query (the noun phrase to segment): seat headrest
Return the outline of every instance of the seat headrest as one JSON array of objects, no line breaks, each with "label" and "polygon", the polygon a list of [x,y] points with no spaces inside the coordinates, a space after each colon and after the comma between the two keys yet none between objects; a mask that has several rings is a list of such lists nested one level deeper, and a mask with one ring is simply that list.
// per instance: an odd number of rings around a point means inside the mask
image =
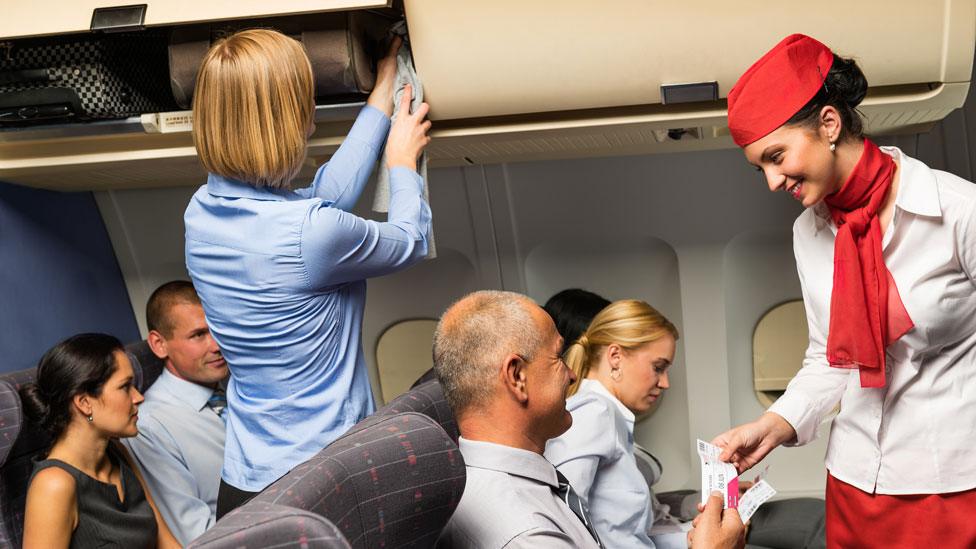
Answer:
[{"label": "seat headrest", "polygon": [[126,351],[132,363],[136,379],[136,384],[140,391],[144,393],[155,381],[159,376],[164,368],[164,361],[157,357],[150,348],[146,340],[142,340],[126,345]]},{"label": "seat headrest", "polygon": [[5,464],[12,448],[21,430],[23,422],[23,413],[18,392],[14,385],[5,380],[0,380],[0,466]]},{"label": "seat headrest", "polygon": [[234,510],[225,516],[203,535],[190,543],[188,547],[195,549],[212,549],[248,547],[320,547],[324,549],[351,549],[349,545],[337,527],[324,517],[298,508],[262,502],[254,502]]},{"label": "seat headrest", "polygon": [[432,547],[460,500],[465,484],[465,466],[459,450],[435,420],[423,414],[409,412],[387,416],[370,416],[337,440],[267,488],[244,507],[263,502],[301,508],[326,517],[336,525],[354,548],[415,546]]}]

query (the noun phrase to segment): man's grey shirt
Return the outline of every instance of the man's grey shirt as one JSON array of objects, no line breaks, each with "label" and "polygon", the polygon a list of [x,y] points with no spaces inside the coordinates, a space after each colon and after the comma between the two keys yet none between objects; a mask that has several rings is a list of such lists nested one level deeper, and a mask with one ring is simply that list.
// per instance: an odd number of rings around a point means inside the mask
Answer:
[{"label": "man's grey shirt", "polygon": [[214,390],[179,378],[165,370],[147,392],[138,412],[138,437],[121,439],[138,465],[156,505],[176,539],[185,546],[215,523],[216,504],[224,453],[225,423],[206,403]]},{"label": "man's grey shirt", "polygon": [[541,455],[530,451],[486,442],[468,440],[462,437],[459,441],[459,447],[466,465],[466,486],[460,502],[438,543],[439,548],[505,549],[526,548],[568,548],[597,549],[597,545],[581,521],[554,492],[558,485],[555,467]]}]

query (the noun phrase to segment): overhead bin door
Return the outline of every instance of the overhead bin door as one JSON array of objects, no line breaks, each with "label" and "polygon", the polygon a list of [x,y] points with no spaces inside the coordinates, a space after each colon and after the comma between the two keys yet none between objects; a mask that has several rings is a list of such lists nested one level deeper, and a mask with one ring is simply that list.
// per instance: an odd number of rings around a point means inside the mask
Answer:
[{"label": "overhead bin door", "polygon": [[404,0],[417,68],[423,79],[433,118],[439,120],[652,104],[661,103],[661,85],[717,81],[719,96],[725,98],[737,78],[749,65],[786,35],[800,31],[820,39],[841,55],[857,57],[872,87],[969,81],[972,63],[973,23],[976,13],[973,0],[873,0],[867,1],[819,0],[813,8],[805,2],[773,2],[760,0],[677,2],[641,0],[543,2],[519,0],[468,2],[453,0]]}]

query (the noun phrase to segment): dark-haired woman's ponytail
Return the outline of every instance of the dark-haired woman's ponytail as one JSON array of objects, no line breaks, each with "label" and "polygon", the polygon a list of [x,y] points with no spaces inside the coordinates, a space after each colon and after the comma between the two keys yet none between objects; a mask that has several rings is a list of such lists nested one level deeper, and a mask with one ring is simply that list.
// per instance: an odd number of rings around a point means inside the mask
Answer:
[{"label": "dark-haired woman's ponytail", "polygon": [[24,414],[28,421],[46,431],[50,434],[53,434],[52,416],[50,404],[44,396],[36,383],[28,383],[19,388],[19,394]]}]

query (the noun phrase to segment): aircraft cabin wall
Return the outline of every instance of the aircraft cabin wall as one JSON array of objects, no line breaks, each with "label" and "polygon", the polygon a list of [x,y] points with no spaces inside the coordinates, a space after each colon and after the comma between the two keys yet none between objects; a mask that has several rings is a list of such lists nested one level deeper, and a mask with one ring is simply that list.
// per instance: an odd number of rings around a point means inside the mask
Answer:
[{"label": "aircraft cabin wall", "polygon": [[[408,319],[436,319],[453,300],[475,289],[492,288],[524,292],[541,303],[558,290],[580,286],[613,299],[640,297],[659,309],[677,325],[681,334],[670,387],[657,409],[637,424],[635,438],[662,461],[665,473],[658,489],[697,488],[700,473],[693,442],[755,417],[764,410],[753,387],[752,334],[760,317],[777,304],[801,298],[791,246],[792,223],[801,208],[783,193],[769,193],[762,178],[735,149],[703,152],[534,162],[435,169],[429,173],[437,256],[401,273],[370,280],[363,342],[377,401],[384,400],[377,364],[377,343],[388,328]],[[194,188],[104,191],[95,195],[116,252],[140,329],[145,333],[144,307],[149,294],[157,285],[174,278],[185,278],[182,214]],[[972,180],[976,151],[969,148],[970,137],[976,138],[976,101],[971,99],[928,134],[879,139],[884,144],[894,144],[931,165]],[[803,448],[777,450],[768,460],[770,481],[784,496],[823,495],[826,423],[819,440]],[[408,379],[428,368],[430,340],[416,336],[399,356],[422,357],[404,377]],[[369,186],[356,213],[376,217],[369,210],[373,186]],[[398,361],[396,348],[383,359]],[[400,364],[382,364],[384,370],[397,369]]]}]

